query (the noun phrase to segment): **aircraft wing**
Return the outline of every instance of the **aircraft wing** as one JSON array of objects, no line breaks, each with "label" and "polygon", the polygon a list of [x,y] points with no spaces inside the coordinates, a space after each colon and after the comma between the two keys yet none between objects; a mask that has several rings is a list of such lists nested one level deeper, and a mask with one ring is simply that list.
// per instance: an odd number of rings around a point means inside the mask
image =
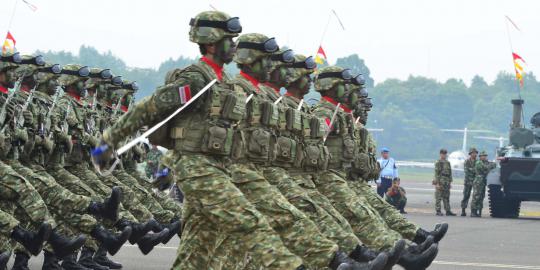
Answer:
[{"label": "aircraft wing", "polygon": [[[425,162],[409,161],[396,161],[396,165],[399,167],[408,167],[425,168],[434,169],[434,163]],[[459,168],[452,168],[452,171],[463,171],[463,169]]]}]

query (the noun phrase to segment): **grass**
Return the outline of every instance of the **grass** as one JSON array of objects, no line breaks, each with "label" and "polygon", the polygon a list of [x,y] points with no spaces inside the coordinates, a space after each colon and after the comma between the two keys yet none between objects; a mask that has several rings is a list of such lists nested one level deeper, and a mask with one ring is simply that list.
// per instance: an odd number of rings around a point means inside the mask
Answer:
[{"label": "grass", "polygon": [[[412,182],[410,181],[417,182],[428,182],[428,183],[432,182],[434,175],[433,169],[423,168],[404,167],[400,167],[399,172],[400,178],[405,181]],[[454,172],[454,176],[453,179],[454,183],[459,184],[463,184],[463,176],[458,172]]]}]

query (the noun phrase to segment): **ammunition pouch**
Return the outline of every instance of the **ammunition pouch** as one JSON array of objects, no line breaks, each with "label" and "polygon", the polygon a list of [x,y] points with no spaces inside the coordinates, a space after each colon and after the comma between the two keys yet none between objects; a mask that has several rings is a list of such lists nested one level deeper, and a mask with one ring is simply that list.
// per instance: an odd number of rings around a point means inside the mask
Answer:
[{"label": "ammunition pouch", "polygon": [[278,136],[276,142],[276,154],[275,158],[277,162],[279,162],[292,163],[297,157],[297,152],[298,146],[297,142],[293,139],[286,137],[282,136]]},{"label": "ammunition pouch", "polygon": [[233,128],[228,128],[216,126],[212,126],[207,129],[206,133],[203,138],[201,148],[201,152],[214,154],[221,155],[230,155],[231,151],[232,144],[233,138]]},{"label": "ammunition pouch", "polygon": [[266,125],[264,126],[274,127],[278,126],[279,120],[279,108],[271,102],[269,101],[263,101],[260,106],[261,106],[261,124]]},{"label": "ammunition pouch", "polygon": [[276,151],[275,148],[274,136],[271,132],[261,128],[256,128],[248,131],[247,136],[247,149],[246,154],[249,160],[256,162],[267,162],[271,161],[274,156]]},{"label": "ammunition pouch", "polygon": [[286,129],[294,133],[301,133],[302,131],[302,113],[292,108],[288,108],[285,113],[286,125]]},{"label": "ammunition pouch", "polygon": [[316,171],[325,170],[328,168],[328,164],[330,155],[327,147],[321,144],[309,144],[304,147],[304,157],[302,161],[302,168],[306,171]]}]

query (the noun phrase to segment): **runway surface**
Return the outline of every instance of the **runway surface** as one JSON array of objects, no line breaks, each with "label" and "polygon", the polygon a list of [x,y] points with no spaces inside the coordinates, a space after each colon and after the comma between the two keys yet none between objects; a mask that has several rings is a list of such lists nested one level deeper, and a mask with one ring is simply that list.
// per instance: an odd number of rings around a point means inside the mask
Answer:
[{"label": "runway surface", "polygon": [[[446,237],[441,243],[438,257],[430,269],[452,270],[456,269],[479,270],[512,269],[540,269],[540,203],[524,203],[522,208],[525,215],[518,219],[494,219],[488,217],[487,204],[485,209],[483,218],[457,217],[436,217],[433,213],[433,187],[428,183],[403,181],[403,186],[407,189],[409,204],[407,218],[426,228],[432,228],[436,222],[448,222],[451,227]],[[169,270],[174,260],[179,239],[175,238],[166,245],[157,246],[148,256],[143,256],[136,246],[126,245],[113,259],[124,264],[124,269],[135,270]],[[455,184],[451,197],[453,208],[458,213],[462,187]],[[36,270],[41,269],[42,256],[31,258],[31,269]]]}]

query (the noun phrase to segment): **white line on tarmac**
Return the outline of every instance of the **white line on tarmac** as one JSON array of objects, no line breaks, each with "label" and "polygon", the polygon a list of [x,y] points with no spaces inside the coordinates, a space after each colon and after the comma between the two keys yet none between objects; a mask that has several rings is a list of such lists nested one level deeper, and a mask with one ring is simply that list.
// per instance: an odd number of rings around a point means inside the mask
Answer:
[{"label": "white line on tarmac", "polygon": [[[419,191],[433,191],[434,193],[434,188],[412,188],[408,187],[410,188],[406,188],[406,191],[412,190]],[[449,191],[457,193],[462,193],[463,191],[464,190],[460,190],[452,189]]]},{"label": "white line on tarmac", "polygon": [[473,266],[477,267],[494,268],[515,269],[527,269],[540,270],[540,266],[535,266],[515,265],[499,264],[477,263],[458,262],[440,261],[433,261],[433,264],[444,265],[465,266]]}]

